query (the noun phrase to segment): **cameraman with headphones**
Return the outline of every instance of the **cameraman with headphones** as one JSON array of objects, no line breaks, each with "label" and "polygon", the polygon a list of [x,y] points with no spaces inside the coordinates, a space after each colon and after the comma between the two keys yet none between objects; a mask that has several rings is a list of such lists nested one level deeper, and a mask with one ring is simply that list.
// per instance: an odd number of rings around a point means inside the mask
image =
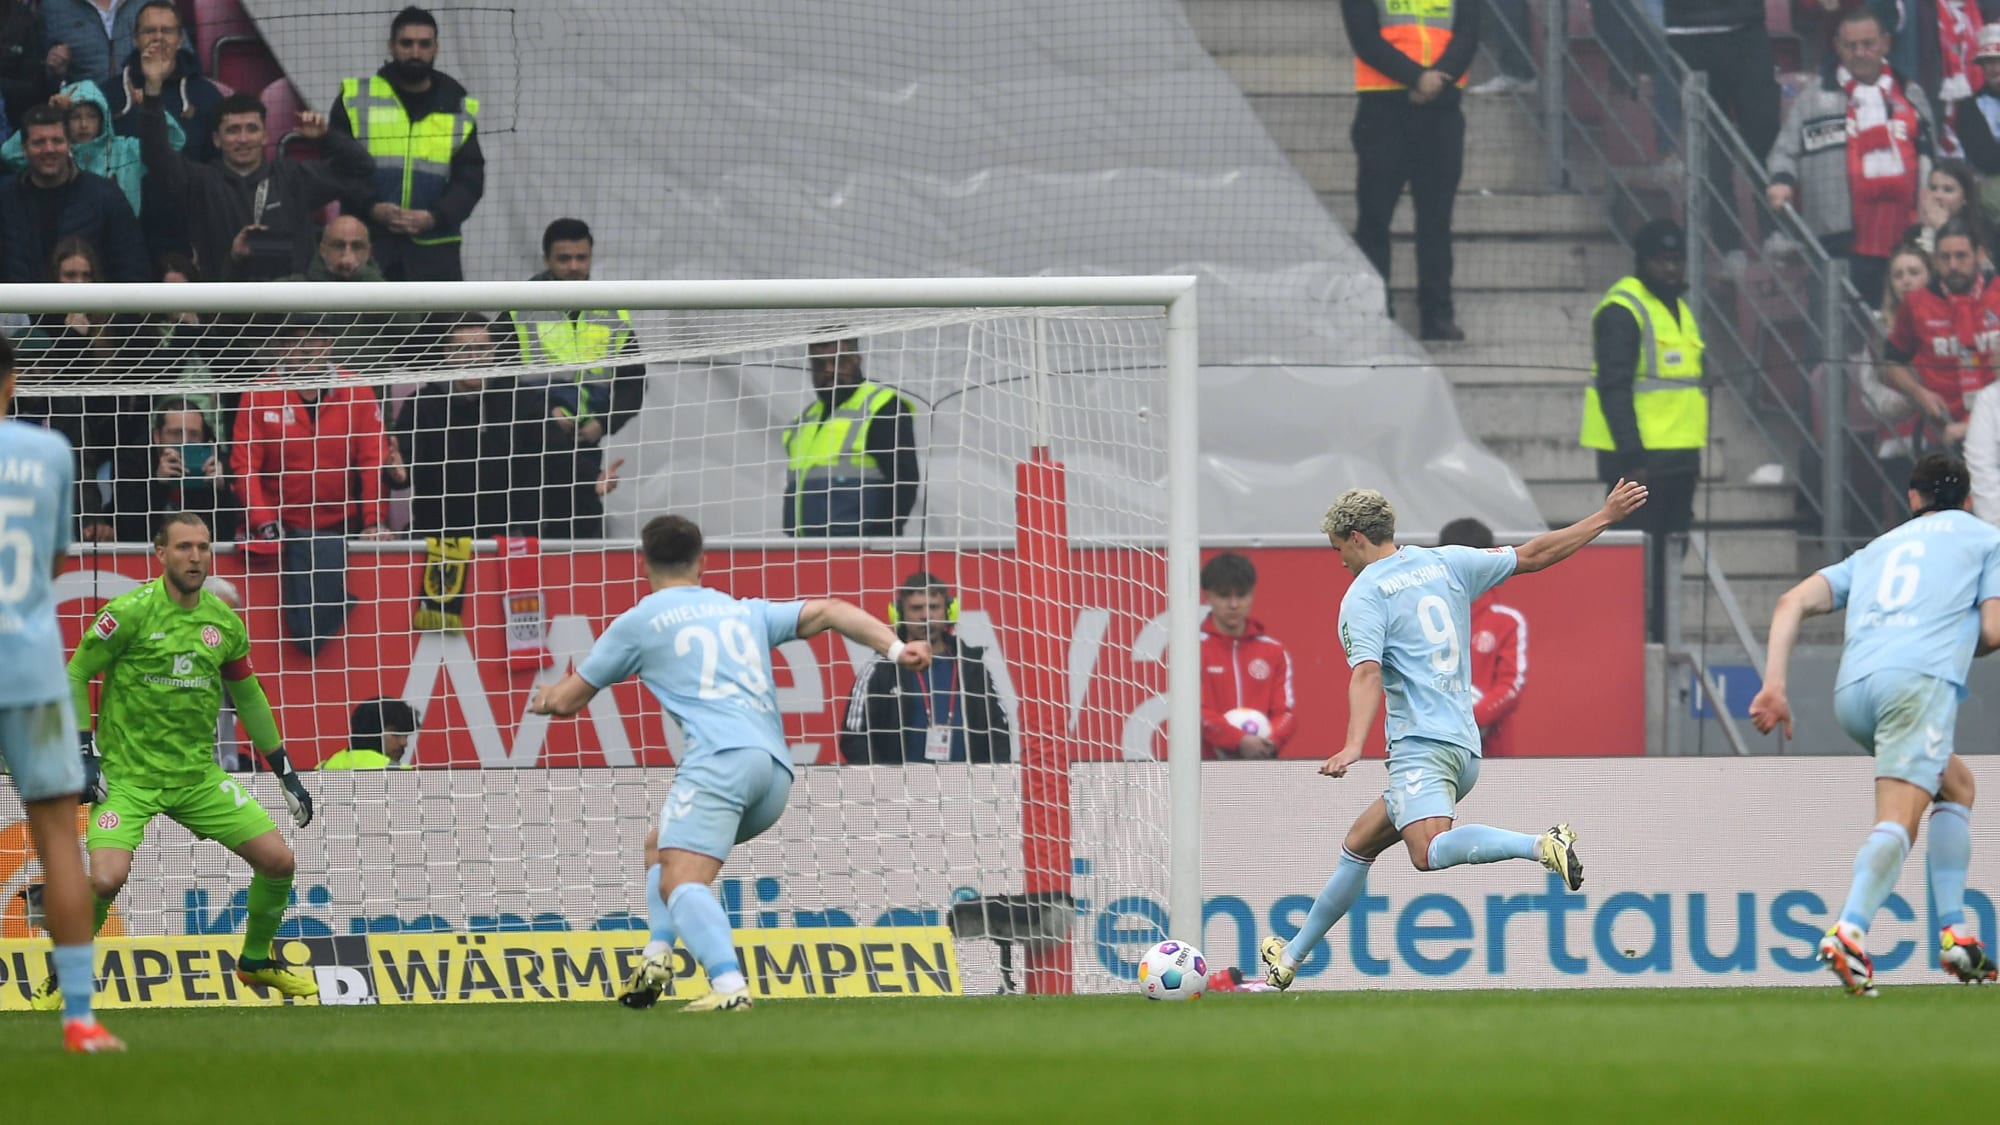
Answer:
[{"label": "cameraman with headphones", "polygon": [[984,649],[958,643],[953,631],[960,607],[949,586],[929,572],[918,571],[904,580],[885,615],[903,641],[928,640],[934,657],[926,672],[912,672],[878,656],[861,672],[851,695],[838,745],[844,760],[851,764],[895,765],[928,762],[1004,763],[1011,760],[1011,742],[1006,718],[984,663]]}]

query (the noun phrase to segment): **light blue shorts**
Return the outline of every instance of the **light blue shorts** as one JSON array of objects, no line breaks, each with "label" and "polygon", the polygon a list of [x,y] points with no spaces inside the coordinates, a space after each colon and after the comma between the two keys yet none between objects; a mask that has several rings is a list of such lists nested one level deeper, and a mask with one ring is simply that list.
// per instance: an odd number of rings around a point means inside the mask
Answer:
[{"label": "light blue shorts", "polygon": [[1949,682],[1925,674],[1906,671],[1882,671],[1835,689],[1835,716],[1848,735],[1875,757],[1875,777],[1903,780],[1936,795],[1953,749],[1959,690]]},{"label": "light blue shorts", "polygon": [[80,794],[83,786],[83,767],[70,701],[64,699],[42,703],[0,708],[0,751],[22,802]]},{"label": "light blue shorts", "polygon": [[1473,789],[1479,776],[1481,758],[1470,749],[1413,737],[1392,744],[1389,749],[1389,785],[1383,797],[1389,817],[1398,831],[1416,821],[1433,817],[1455,817],[1455,804]]},{"label": "light blue shorts", "polygon": [[777,822],[785,810],[793,776],[768,751],[752,748],[738,748],[697,756],[679,767],[660,816],[658,847],[685,850],[726,860],[733,845],[756,837]]}]

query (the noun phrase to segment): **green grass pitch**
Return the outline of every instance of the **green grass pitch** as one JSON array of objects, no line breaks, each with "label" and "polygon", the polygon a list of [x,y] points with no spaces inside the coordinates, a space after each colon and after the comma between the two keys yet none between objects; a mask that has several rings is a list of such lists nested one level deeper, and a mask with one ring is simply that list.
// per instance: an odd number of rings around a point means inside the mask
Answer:
[{"label": "green grass pitch", "polygon": [[669,1005],[634,1013],[608,1003],[389,1008],[119,1011],[105,1019],[133,1048],[125,1057],[64,1057],[53,1015],[0,1016],[0,1062],[6,1121],[372,1122],[625,1121],[1173,1121],[1316,1122],[1671,1121],[1992,1121],[2000,1103],[2000,989],[1907,985],[1858,1001],[1831,989],[1221,995],[1176,1005],[1130,997],[768,1002],[748,1014],[684,1015]]}]

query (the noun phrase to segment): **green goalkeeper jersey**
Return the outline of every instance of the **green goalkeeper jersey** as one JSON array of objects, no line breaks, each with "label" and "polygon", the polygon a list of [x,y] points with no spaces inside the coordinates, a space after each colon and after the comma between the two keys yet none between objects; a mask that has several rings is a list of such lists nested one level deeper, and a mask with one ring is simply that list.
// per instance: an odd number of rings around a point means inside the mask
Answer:
[{"label": "green goalkeeper jersey", "polygon": [[68,666],[80,721],[88,726],[88,683],[100,673],[104,674],[95,727],[106,776],[126,784],[165,787],[195,782],[214,765],[215,733],[224,678],[237,681],[250,675],[248,633],[237,613],[205,589],[193,610],[177,605],[159,578],[107,602],[85,633]]}]

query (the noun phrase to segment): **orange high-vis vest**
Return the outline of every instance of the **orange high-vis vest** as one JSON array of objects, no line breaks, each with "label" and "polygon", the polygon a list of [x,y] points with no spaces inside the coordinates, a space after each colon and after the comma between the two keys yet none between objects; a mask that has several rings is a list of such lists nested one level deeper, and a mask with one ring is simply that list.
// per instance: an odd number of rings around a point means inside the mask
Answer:
[{"label": "orange high-vis vest", "polygon": [[[1456,0],[1374,0],[1382,37],[1386,42],[1423,67],[1431,69],[1451,43]],[[1406,85],[1389,78],[1357,57],[1355,64],[1356,91],[1403,90]],[[1462,75],[1456,84],[1463,87],[1467,79]]]}]

